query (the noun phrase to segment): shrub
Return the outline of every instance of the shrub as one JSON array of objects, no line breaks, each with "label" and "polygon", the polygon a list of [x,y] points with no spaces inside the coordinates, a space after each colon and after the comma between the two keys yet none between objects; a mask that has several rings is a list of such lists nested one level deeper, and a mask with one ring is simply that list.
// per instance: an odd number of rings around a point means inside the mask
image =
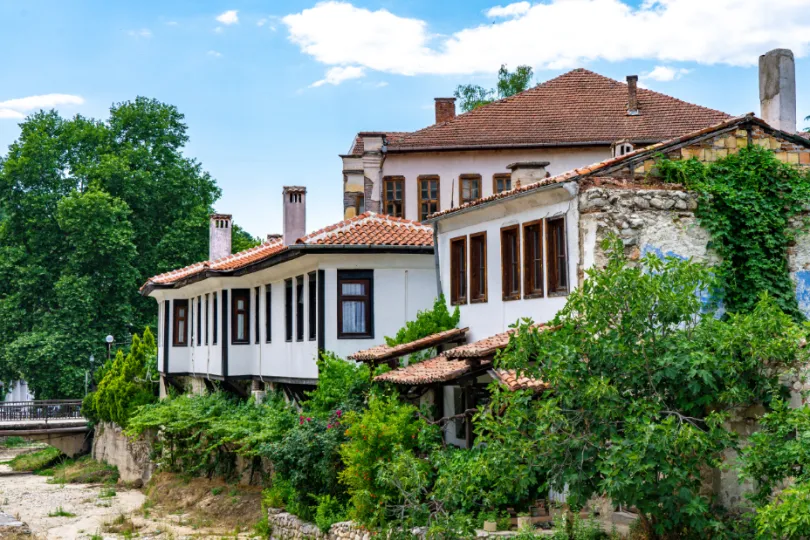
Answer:
[{"label": "shrub", "polygon": [[768,504],[758,509],[755,520],[758,533],[764,538],[797,539],[806,538],[810,527],[810,483],[804,482],[791,487],[787,488],[779,494]]},{"label": "shrub", "polygon": [[17,472],[37,472],[48,468],[64,459],[63,455],[57,448],[51,447],[47,447],[43,449],[19,455],[13,458],[9,463],[10,468]]},{"label": "shrub", "polygon": [[448,311],[444,296],[440,295],[434,302],[433,308],[430,310],[419,311],[415,320],[406,322],[406,325],[398,331],[394,338],[386,337],[386,343],[391,346],[408,343],[427,336],[443,331],[456,328],[460,319],[460,312],[457,305],[452,315]]},{"label": "shrub", "polygon": [[347,517],[345,503],[330,495],[322,495],[317,498],[318,502],[317,509],[315,515],[315,522],[322,532],[328,532],[332,525],[339,522],[346,521]]}]

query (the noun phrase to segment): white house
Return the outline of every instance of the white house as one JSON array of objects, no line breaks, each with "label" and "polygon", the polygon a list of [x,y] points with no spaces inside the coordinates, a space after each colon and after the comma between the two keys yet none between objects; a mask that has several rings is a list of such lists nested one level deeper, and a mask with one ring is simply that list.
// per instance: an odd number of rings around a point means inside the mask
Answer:
[{"label": "white house", "polygon": [[231,216],[218,214],[211,217],[210,260],[150,278],[140,291],[155,299],[159,307],[158,351],[160,372],[168,384],[187,376],[198,385],[209,379],[231,382],[241,379],[285,385],[289,389],[310,387],[316,383],[318,374],[316,361],[319,351],[328,350],[344,356],[383,342],[416,315],[417,311],[429,308],[437,295],[432,229],[426,225],[369,212],[304,236],[306,191],[303,187],[284,188],[284,237],[273,237],[256,248],[230,255]]},{"label": "white house", "polygon": [[348,154],[343,155],[344,216],[348,218],[368,210],[419,221],[434,213],[512,189],[510,163],[544,162],[547,174],[555,175],[699,129],[730,118],[727,114],[689,103],[650,90],[637,88],[637,76],[629,76],[625,84],[583,69],[576,69],[516,95],[456,116],[454,98],[437,98],[435,104],[435,124],[415,132],[361,132],[354,139]]}]

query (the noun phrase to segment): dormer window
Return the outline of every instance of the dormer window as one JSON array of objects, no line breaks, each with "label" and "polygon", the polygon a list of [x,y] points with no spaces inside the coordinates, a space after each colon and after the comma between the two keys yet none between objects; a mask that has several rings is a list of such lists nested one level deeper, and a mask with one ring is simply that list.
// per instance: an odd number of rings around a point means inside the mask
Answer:
[{"label": "dormer window", "polygon": [[613,147],[613,157],[620,157],[630,153],[634,151],[633,145],[626,141],[618,141],[612,145]]}]

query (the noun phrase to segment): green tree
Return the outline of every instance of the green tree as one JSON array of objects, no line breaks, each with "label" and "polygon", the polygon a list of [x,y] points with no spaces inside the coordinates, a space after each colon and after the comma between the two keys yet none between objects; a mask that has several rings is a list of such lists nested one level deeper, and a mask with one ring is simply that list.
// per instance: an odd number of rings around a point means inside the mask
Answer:
[{"label": "green tree", "polygon": [[496,99],[502,99],[524,91],[530,87],[533,74],[533,70],[530,66],[522,65],[517,67],[514,72],[509,72],[504,63],[498,71],[498,81],[495,89],[488,90],[478,85],[469,84],[463,85],[458,85],[453,95],[460,100],[460,107],[463,112],[467,112],[492,102]]},{"label": "green tree", "polygon": [[105,357],[104,335],[113,334],[119,343],[126,343],[133,329],[154,325],[156,309],[152,300],[138,296],[137,289],[149,276],[207,258],[208,216],[221,191],[197,161],[182,154],[188,138],[183,117],[175,107],[139,96],[136,100],[113,105],[106,122],[82,117],[64,118],[54,111],[34,113],[21,124],[21,134],[0,161],[0,380],[26,378],[39,398],[76,397],[82,394],[89,355]]}]

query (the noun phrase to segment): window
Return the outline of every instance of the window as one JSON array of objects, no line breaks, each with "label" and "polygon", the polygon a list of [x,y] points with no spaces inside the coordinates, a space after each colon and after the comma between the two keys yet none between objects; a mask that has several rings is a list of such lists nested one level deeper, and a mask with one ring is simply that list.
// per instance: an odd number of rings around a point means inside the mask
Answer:
[{"label": "window", "polygon": [[520,298],[520,271],[519,240],[518,225],[507,227],[501,229],[502,283],[502,296],[503,300],[514,300]]},{"label": "window", "polygon": [[205,294],[205,315],[206,313],[205,322],[205,345],[209,345],[209,313],[210,315],[209,306],[209,294]]},{"label": "window", "polygon": [[292,279],[287,279],[285,282],[285,340],[289,342],[293,340],[293,284]]},{"label": "window", "polygon": [[543,220],[537,220],[523,225],[524,259],[524,298],[534,298],[543,296],[543,240]]},{"label": "window", "polygon": [[546,242],[548,267],[548,290],[549,294],[564,294],[568,292],[567,252],[566,245],[565,217],[561,217],[546,220]]},{"label": "window", "polygon": [[373,328],[372,324],[373,318],[373,271],[338,271],[338,339],[373,338]]},{"label": "window", "polygon": [[197,337],[197,344],[198,346],[202,345],[202,297],[198,295],[197,302],[197,331],[196,329]]},{"label": "window", "polygon": [[459,196],[459,203],[464,204],[475,200],[481,197],[481,175],[461,175],[459,179],[459,187],[460,191]]},{"label": "window", "polygon": [[476,234],[470,235],[470,303],[487,302],[487,239],[486,232],[481,232]]},{"label": "window", "polygon": [[212,307],[213,311],[213,345],[217,345],[218,341],[218,311],[219,307],[218,300],[218,296],[216,292],[213,295],[213,303]]},{"label": "window", "polygon": [[466,237],[459,237],[451,239],[450,243],[451,303],[452,305],[467,304],[467,262]]},{"label": "window", "polygon": [[250,327],[249,323],[250,313],[250,293],[249,289],[232,289],[232,299],[231,342],[234,344],[246,344],[250,342]]},{"label": "window", "polygon": [[296,279],[296,341],[303,341],[304,337],[304,280],[303,276],[298,276]]},{"label": "window", "polygon": [[419,204],[419,220],[422,221],[432,214],[440,211],[440,180],[438,176],[424,176],[418,178]]},{"label": "window", "polygon": [[317,298],[316,277],[316,273],[314,272],[308,274],[308,329],[309,331],[308,336],[309,340],[315,340],[317,336],[317,309],[316,304]]},{"label": "window", "polygon": [[383,212],[388,215],[395,217],[404,217],[404,177],[383,177]]},{"label": "window", "polygon": [[511,175],[507,173],[502,174],[495,174],[493,177],[493,194],[497,194],[502,192],[511,190]]},{"label": "window", "polygon": [[190,318],[189,323],[189,327],[191,332],[190,341],[190,345],[193,346],[194,344],[194,302],[192,297],[189,303],[189,314],[188,314]]},{"label": "window", "polygon": [[255,297],[254,318],[255,340],[256,344],[260,343],[260,287],[255,287]]},{"label": "window", "polygon": [[187,298],[182,300],[173,300],[173,346],[178,347],[184,347],[188,345],[188,302]]},{"label": "window", "polygon": [[269,283],[265,287],[265,338],[267,343],[272,342],[272,319],[271,315],[272,311],[272,287]]}]

